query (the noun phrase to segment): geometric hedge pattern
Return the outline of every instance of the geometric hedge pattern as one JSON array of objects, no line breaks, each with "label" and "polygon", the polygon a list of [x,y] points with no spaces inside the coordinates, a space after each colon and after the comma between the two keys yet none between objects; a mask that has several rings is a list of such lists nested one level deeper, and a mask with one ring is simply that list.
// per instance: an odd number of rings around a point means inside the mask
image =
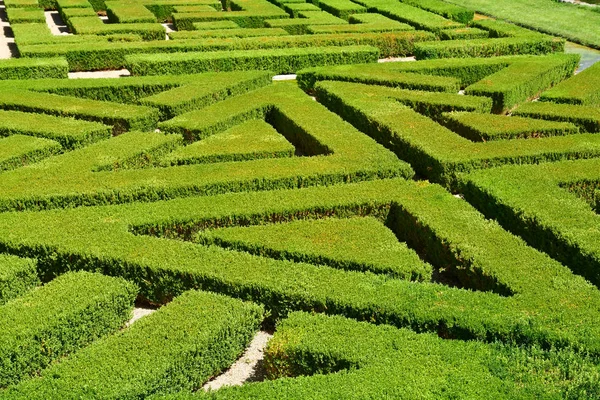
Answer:
[{"label": "geometric hedge pattern", "polygon": [[[563,52],[564,40],[491,19],[475,19],[472,11],[440,1],[322,0],[313,2],[250,0],[114,0],[4,0],[20,57],[0,63],[0,327],[0,399],[84,398],[225,399],[272,398],[593,398],[599,395],[600,313],[600,163],[600,63],[574,76],[580,57]],[[275,333],[265,351],[265,381],[208,392],[198,389],[231,366],[260,328]],[[67,73],[126,68],[133,76],[116,79],[67,79]],[[43,10],[57,10],[72,35],[54,35],[47,26]],[[128,324],[134,305],[153,305],[157,312]],[[414,61],[377,63],[378,58],[409,57]],[[294,72],[296,80],[277,82],[274,75]]]}]

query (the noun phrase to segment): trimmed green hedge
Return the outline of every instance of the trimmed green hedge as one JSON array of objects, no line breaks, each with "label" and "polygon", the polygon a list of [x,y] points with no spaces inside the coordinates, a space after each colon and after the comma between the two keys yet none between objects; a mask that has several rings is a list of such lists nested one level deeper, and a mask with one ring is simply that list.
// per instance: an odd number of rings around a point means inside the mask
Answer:
[{"label": "trimmed green hedge", "polygon": [[[460,111],[460,107],[467,106],[466,100],[460,100],[463,96],[441,93],[432,93],[420,94],[399,89],[345,82],[319,82],[316,86],[317,99],[359,129],[394,151],[400,158],[409,162],[416,172],[428,178],[451,187],[455,184],[456,173],[506,164],[535,163],[565,159],[587,158],[600,156],[600,136],[588,134],[548,137],[535,140],[507,141],[491,141],[483,143],[474,143],[458,135],[405,105],[398,102],[404,102],[419,111],[435,119],[443,117],[439,113],[453,110]],[[420,98],[425,102],[421,105],[404,100],[408,95],[416,99]],[[437,97],[437,101],[431,105],[426,99]],[[522,108],[533,104],[549,105],[548,103],[526,103]],[[472,96],[475,99],[491,99]]]},{"label": "trimmed green hedge", "polygon": [[267,158],[292,157],[295,153],[295,147],[290,143],[269,124],[261,120],[250,120],[218,134],[213,135],[184,147],[179,148],[167,155],[160,161],[160,165],[181,165],[203,163],[253,160]]},{"label": "trimmed green hedge", "polygon": [[349,0],[318,0],[318,6],[325,11],[332,14],[345,20],[349,20],[350,16],[354,14],[367,12],[366,8],[355,3]]},{"label": "trimmed green hedge", "polygon": [[173,394],[152,396],[151,400],[240,399],[384,399],[455,399],[459,398],[528,399],[594,398],[599,394],[597,368],[590,358],[581,357],[569,351],[544,351],[540,349],[522,349],[496,345],[491,346],[480,343],[445,340],[430,334],[421,334],[388,326],[377,326],[340,317],[330,317],[305,313],[293,313],[281,323],[266,349],[265,362],[269,380],[237,387],[225,387],[213,392],[181,392]]},{"label": "trimmed green hedge", "polygon": [[376,13],[361,13],[348,16],[350,24],[330,25],[308,25],[305,32],[311,34],[352,33],[386,32],[415,31],[415,28],[410,25],[399,22]]},{"label": "trimmed green hedge", "polygon": [[113,278],[86,272],[64,274],[46,285],[0,307],[0,322],[3,328],[0,332],[0,388],[15,383],[26,376],[35,374],[55,360],[71,353],[97,339],[120,328],[130,317],[137,289],[134,285],[119,278]]},{"label": "trimmed green hedge", "polygon": [[542,94],[539,100],[559,103],[566,103],[590,106],[600,106],[600,63],[596,63],[576,75],[552,88]]},{"label": "trimmed green hedge", "polygon": [[483,141],[524,138],[536,138],[560,135],[569,135],[579,133],[579,129],[575,124],[564,122],[554,122],[514,116],[509,117],[501,115],[457,112],[444,114],[444,125],[445,125],[462,136],[473,141]]},{"label": "trimmed green hedge", "polygon": [[461,180],[461,189],[467,199],[489,217],[496,218],[508,230],[523,237],[530,245],[547,253],[598,287],[600,286],[600,255],[598,221],[598,215],[591,206],[598,189],[600,180],[600,164],[598,159],[543,164],[538,166],[507,167],[465,175]]},{"label": "trimmed green hedge", "polygon": [[61,152],[62,148],[60,144],[52,140],[28,136],[18,135],[13,135],[6,138],[0,139],[0,171],[18,168],[33,163]]},{"label": "trimmed green hedge", "polygon": [[564,48],[565,40],[536,34],[526,37],[516,37],[483,39],[461,40],[449,40],[445,41],[416,43],[414,53],[417,59],[450,58],[483,57],[492,57],[499,56],[528,54],[539,55],[557,52],[563,52]]},{"label": "trimmed green hedge", "polygon": [[466,40],[487,38],[489,36],[489,32],[476,28],[468,27],[463,28],[449,29],[444,30],[439,33],[440,39],[445,40]]},{"label": "trimmed green hedge", "polygon": [[66,149],[72,149],[88,145],[97,141],[111,137],[112,127],[94,122],[82,121],[69,118],[62,118],[44,114],[26,113],[15,111],[6,111],[2,110],[0,113],[0,136],[7,136],[17,134],[40,137],[54,140],[58,142]]},{"label": "trimmed green hedge", "polygon": [[169,33],[169,37],[174,40],[191,39],[222,38],[234,37],[238,38],[268,36],[285,36],[290,34],[286,30],[279,28],[232,28],[230,27],[225,29],[206,29],[195,31],[182,31]]},{"label": "trimmed green hedge", "polygon": [[570,122],[578,126],[583,131],[593,133],[600,132],[600,108],[591,106],[581,106],[569,104],[557,104],[546,102],[533,102],[523,104],[516,109],[513,113],[514,115],[556,121]]},{"label": "trimmed green hedge", "polygon": [[571,76],[579,63],[580,56],[576,54],[555,54],[550,56],[539,58],[531,57],[513,63],[509,66],[484,79],[469,86],[465,90],[465,94],[491,97],[494,102],[493,113],[505,113],[520,103],[530,100],[538,95],[544,90],[562,81]]},{"label": "trimmed green hedge", "polygon": [[441,0],[401,0],[402,2],[440,15],[446,18],[465,24],[470,23],[473,19],[474,15],[474,11],[457,5],[451,4]]},{"label": "trimmed green hedge", "polygon": [[203,53],[191,53],[144,55],[138,55],[126,56],[128,70],[134,75],[149,75],[172,74],[195,73],[211,71],[254,70],[268,70],[277,73],[291,73],[308,66],[323,65],[349,64],[365,62],[377,62],[379,55],[379,50],[371,46],[349,46],[345,47],[324,47],[236,51],[235,53],[218,51]]},{"label": "trimmed green hedge", "polygon": [[141,3],[132,3],[120,1],[106,1],[106,14],[110,22],[115,23],[150,23],[157,22],[157,17],[147,8]]},{"label": "trimmed green hedge", "polygon": [[[597,288],[545,254],[535,250],[491,220],[487,220],[462,199],[458,199],[437,185],[394,179],[333,186],[179,199],[166,202],[140,203],[96,208],[84,207],[35,213],[0,213],[0,249],[37,257],[42,271],[51,276],[67,268],[97,270],[131,279],[140,285],[142,295],[156,302],[168,300],[190,288],[200,288],[264,304],[274,318],[285,316],[291,309],[338,314],[379,324],[384,323],[437,333],[442,337],[576,347],[595,355],[600,354],[600,328],[597,324],[600,295]],[[466,290],[437,283],[416,283],[373,274],[271,259],[175,239],[186,239],[205,228],[259,224],[326,217],[372,216],[379,219],[420,255]]]},{"label": "trimmed green hedge", "polygon": [[28,45],[19,47],[23,57],[50,57],[59,55],[66,57],[71,71],[81,71],[103,69],[115,69],[124,68],[126,64],[125,56],[135,54],[193,52],[271,49],[282,48],[286,49],[293,48],[367,45],[377,47],[380,51],[381,57],[404,56],[413,54],[415,43],[422,41],[431,40],[436,37],[429,32],[416,31],[412,32],[317,34],[310,35],[236,38],[217,38],[139,42],[115,42],[107,43],[99,42],[93,46],[86,43],[74,44],[67,46],[57,44],[45,45]]},{"label": "trimmed green hedge", "polygon": [[214,244],[224,247],[278,259],[326,265],[339,269],[365,271],[389,275],[396,278],[418,281],[431,281],[432,267],[420,260],[416,253],[404,243],[399,243],[394,233],[372,217],[360,218],[338,219],[337,218],[307,221],[296,221],[264,226],[224,228],[200,232],[194,241],[204,244]]},{"label": "trimmed green hedge", "polygon": [[91,16],[87,17],[75,17],[69,18],[66,22],[72,32],[78,35],[102,35],[125,34],[135,34],[139,35],[145,40],[151,41],[154,40],[165,40],[166,35],[165,28],[161,25],[157,23],[134,23],[112,24],[106,24],[96,16]]},{"label": "trimmed green hedge", "polygon": [[16,257],[2,254],[0,257],[0,306],[4,305],[8,301],[23,295],[28,291],[38,285],[40,282],[37,272],[37,262],[33,259]]},{"label": "trimmed green hedge", "polygon": [[11,24],[14,23],[44,23],[46,22],[44,13],[42,9],[38,8],[10,8],[7,14],[8,16],[8,20]]},{"label": "trimmed green hedge", "polygon": [[296,11],[298,17],[287,19],[276,19],[265,21],[265,25],[272,28],[283,28],[291,34],[294,35],[303,35],[307,33],[307,27],[314,25],[338,25],[347,23],[346,20],[336,17],[324,11],[319,10],[317,7],[313,6],[319,11]]},{"label": "trimmed green hedge", "polygon": [[125,330],[107,338],[100,340],[58,364],[42,372],[40,378],[30,379],[8,389],[2,396],[6,399],[91,398],[99,399],[140,398],[156,393],[198,389],[202,384],[228,367],[243,351],[257,330],[263,318],[263,308],[256,305],[209,293],[190,291],[179,296],[166,306],[136,322]]},{"label": "trimmed green hedge", "polygon": [[14,89],[0,92],[0,109],[47,114],[99,122],[113,126],[113,132],[117,134],[129,130],[150,130],[154,128],[159,118],[159,111],[149,107],[101,102],[92,100],[62,96],[53,94]]},{"label": "trimmed green hedge", "polygon": [[15,58],[4,60],[0,60],[0,80],[17,79],[29,79],[52,78],[67,78],[69,69],[67,61],[63,57],[33,59],[23,58]]}]

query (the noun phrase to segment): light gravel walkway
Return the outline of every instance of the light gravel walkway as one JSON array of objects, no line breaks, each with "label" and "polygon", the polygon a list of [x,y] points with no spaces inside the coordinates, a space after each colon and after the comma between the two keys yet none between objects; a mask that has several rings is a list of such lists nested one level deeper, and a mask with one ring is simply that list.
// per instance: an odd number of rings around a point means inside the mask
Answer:
[{"label": "light gravel walkway", "polygon": [[69,79],[79,79],[86,78],[88,79],[93,78],[118,78],[123,77],[130,76],[130,72],[126,69],[120,70],[95,71],[77,72],[70,72],[68,75]]},{"label": "light gravel walkway", "polygon": [[5,5],[3,0],[0,0],[0,59],[7,59],[16,56],[17,51],[12,30],[8,21]]},{"label": "light gravel walkway", "polygon": [[263,374],[262,362],[264,358],[264,351],[268,342],[273,336],[265,331],[259,331],[256,335],[243,355],[231,366],[229,370],[218,376],[203,386],[204,391],[216,390],[224,386],[239,386],[247,382],[260,381],[264,379]]},{"label": "light gravel walkway", "polygon": [[57,36],[62,35],[67,35],[71,34],[68,28],[57,11],[46,11],[45,14],[46,22],[52,34]]}]

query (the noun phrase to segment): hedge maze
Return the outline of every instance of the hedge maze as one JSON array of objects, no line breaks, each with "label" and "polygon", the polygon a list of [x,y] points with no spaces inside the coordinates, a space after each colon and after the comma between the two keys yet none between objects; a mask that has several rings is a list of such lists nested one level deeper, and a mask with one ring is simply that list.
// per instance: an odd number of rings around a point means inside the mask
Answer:
[{"label": "hedge maze", "polygon": [[[108,0],[3,0],[18,54],[0,64],[0,399],[313,399],[600,398],[600,62],[579,72],[580,56],[564,52],[565,40],[475,14],[473,10],[438,0]],[[260,329],[272,334],[256,381],[206,391],[202,386],[233,366]],[[132,318],[134,310],[151,307],[157,311],[138,320]],[[127,77],[91,78],[115,70]]]}]

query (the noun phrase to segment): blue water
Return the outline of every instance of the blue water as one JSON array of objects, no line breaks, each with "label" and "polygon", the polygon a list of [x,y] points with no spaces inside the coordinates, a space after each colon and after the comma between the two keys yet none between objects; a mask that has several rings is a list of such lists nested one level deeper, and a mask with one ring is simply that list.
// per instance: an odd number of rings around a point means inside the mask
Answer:
[{"label": "blue water", "polygon": [[581,61],[577,72],[580,72],[585,69],[588,68],[595,63],[600,61],[600,50],[593,49],[573,43],[567,42],[565,46],[565,53],[573,53],[581,55]]}]

